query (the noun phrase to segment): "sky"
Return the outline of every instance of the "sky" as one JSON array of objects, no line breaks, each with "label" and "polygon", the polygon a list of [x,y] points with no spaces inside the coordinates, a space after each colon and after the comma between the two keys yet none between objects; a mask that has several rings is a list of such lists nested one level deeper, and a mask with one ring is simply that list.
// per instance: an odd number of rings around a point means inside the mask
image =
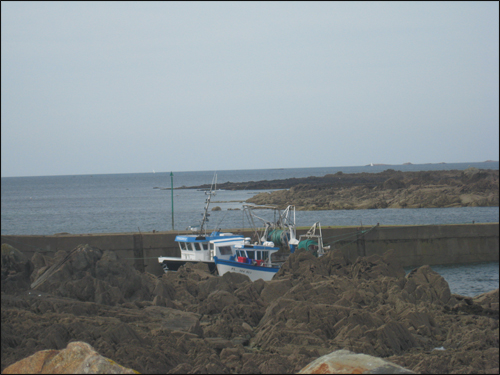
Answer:
[{"label": "sky", "polygon": [[217,170],[351,166],[378,164],[479,162],[499,159],[499,2],[94,2],[1,2],[1,177]]}]

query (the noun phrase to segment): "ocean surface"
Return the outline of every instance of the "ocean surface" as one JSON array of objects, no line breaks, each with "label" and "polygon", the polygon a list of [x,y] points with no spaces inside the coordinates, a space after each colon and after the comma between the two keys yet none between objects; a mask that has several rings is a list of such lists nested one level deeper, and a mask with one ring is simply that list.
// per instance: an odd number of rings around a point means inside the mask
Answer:
[{"label": "ocean surface", "polygon": [[433,270],[441,275],[448,283],[450,287],[451,293],[456,294],[473,297],[486,292],[499,288],[499,262],[480,262],[482,263],[446,265],[440,265],[430,266]]},{"label": "ocean surface", "polygon": [[[148,231],[181,230],[200,224],[206,197],[204,192],[193,189],[178,189],[183,186],[194,186],[212,183],[214,171],[173,172],[174,200],[173,204],[174,222],[172,226],[171,172],[124,174],[50,176],[42,177],[9,177],[1,179],[1,234],[46,235],[65,232],[73,234]],[[461,208],[351,210],[319,211],[301,211],[296,213],[297,226],[309,226],[318,220],[323,225],[412,225],[499,222],[499,207],[467,207]],[[476,163],[341,167],[217,171],[218,182],[238,182],[319,176],[340,171],[345,173],[378,172],[391,168],[396,170],[409,171],[449,169],[463,170],[469,167],[487,169],[499,169],[499,162]],[[263,190],[219,191],[212,199],[211,207],[220,206],[222,211],[212,211],[208,228],[249,228],[241,210],[243,202]],[[271,219],[272,213],[261,211],[260,216]]]},{"label": "ocean surface", "polygon": [[[87,233],[103,233],[147,231],[184,230],[188,227],[200,225],[205,203],[205,192],[194,189],[182,189],[183,186],[194,186],[211,183],[215,171],[173,172],[173,212],[171,196],[171,177],[170,172],[123,174],[47,176],[35,177],[1,177],[1,234],[34,235],[48,235],[65,232],[74,234]],[[351,210],[319,211],[296,211],[296,226],[310,226],[319,220],[322,226],[337,225],[408,225],[482,223],[499,222],[499,207],[467,207],[461,208]],[[499,162],[482,162],[477,163],[427,164],[309,168],[262,169],[258,170],[229,170],[217,171],[217,182],[238,182],[321,176],[341,171],[345,173],[380,172],[389,169],[406,171],[441,170],[464,170],[470,167],[485,169],[499,169]],[[228,191],[218,190],[211,202],[211,207],[219,206],[222,211],[211,211],[207,225],[209,230],[220,228],[251,228],[241,209],[245,200],[263,190]],[[258,216],[271,221],[273,213],[269,210],[260,210]],[[498,288],[498,262],[496,268],[496,284]]]}]

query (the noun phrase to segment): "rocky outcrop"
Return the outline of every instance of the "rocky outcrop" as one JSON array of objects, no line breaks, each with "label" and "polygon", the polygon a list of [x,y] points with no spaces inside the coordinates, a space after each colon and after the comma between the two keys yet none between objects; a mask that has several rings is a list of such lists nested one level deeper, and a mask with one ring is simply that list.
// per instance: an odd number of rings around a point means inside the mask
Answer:
[{"label": "rocky outcrop", "polygon": [[12,292],[23,290],[29,287],[30,276],[34,268],[32,261],[27,258],[24,254],[9,244],[1,244],[1,292],[7,291]]},{"label": "rocky outcrop", "polygon": [[105,357],[143,373],[296,373],[321,356],[341,350],[383,358],[412,371],[434,373],[493,371],[498,368],[498,290],[474,298],[452,294],[446,281],[429,266],[420,267],[406,275],[391,253],[358,258],[352,263],[339,251],[331,251],[319,259],[301,250],[289,257],[272,281],[253,281],[241,274],[227,273],[221,277],[210,274],[206,264],[188,265],[158,277],[138,272],[110,252],[84,245],[67,252],[60,252],[53,258],[36,253],[31,260],[35,271],[24,278],[33,282],[20,285],[18,289],[2,289],[2,324],[1,339],[2,369],[41,350],[62,350],[73,341],[84,341]]},{"label": "rocky outcrop", "polygon": [[71,342],[64,350],[46,350],[38,352],[29,357],[22,360],[11,365],[4,370],[2,374],[45,374],[49,373],[56,374],[134,374],[139,372],[122,366],[107,358],[100,356],[89,344],[82,342]]},{"label": "rocky outcrop", "polygon": [[30,274],[32,270],[31,266],[26,267],[26,263],[27,264],[31,263],[27,257],[21,252],[12,246],[8,244],[1,244],[1,264],[2,276],[6,275],[10,273],[14,273],[21,272]]},{"label": "rocky outcrop", "polygon": [[260,186],[264,189],[288,189],[257,194],[246,202],[261,205],[274,205],[283,208],[290,204],[294,204],[297,210],[375,209],[382,208],[436,208],[478,206],[499,206],[499,175],[498,171],[470,168],[464,171],[437,171],[415,172],[401,172],[390,170],[379,173],[343,174],[327,175],[321,178],[317,177],[312,177],[305,179],[293,179],[277,181],[263,181],[255,183],[251,188],[256,189]]},{"label": "rocky outcrop", "polygon": [[490,309],[498,311],[499,309],[499,289],[495,290],[481,294],[473,298],[473,303],[480,306],[484,309]]},{"label": "rocky outcrop", "polygon": [[58,296],[72,298],[82,301],[88,301],[111,305],[123,303],[128,300],[150,300],[155,276],[146,273],[142,274],[121,262],[113,251],[106,251],[87,245],[80,245],[69,252],[59,251],[55,256],[55,260],[49,261],[38,255],[34,255],[34,261],[37,266],[33,272],[31,288],[35,290],[54,294]]}]

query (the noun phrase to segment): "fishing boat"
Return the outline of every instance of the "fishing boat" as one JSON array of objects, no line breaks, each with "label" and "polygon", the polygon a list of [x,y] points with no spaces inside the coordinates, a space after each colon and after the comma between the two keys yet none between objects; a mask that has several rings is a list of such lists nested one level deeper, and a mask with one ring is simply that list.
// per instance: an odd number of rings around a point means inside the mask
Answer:
[{"label": "fishing boat", "polygon": [[[267,281],[271,280],[278,271],[288,256],[293,253],[297,248],[309,251],[314,255],[318,257],[325,255],[325,250],[329,250],[331,246],[324,246],[323,242],[320,222],[315,222],[308,231],[297,239],[295,228],[295,206],[289,206],[279,218],[274,225],[267,221],[262,236],[258,236],[259,241],[252,246],[247,239],[243,244],[236,244],[234,247],[234,254],[227,259],[220,258],[216,255],[214,259],[220,276],[227,272],[233,272],[245,274],[253,281],[260,279]],[[289,252],[285,253],[283,258],[274,256],[281,248],[274,245],[280,245],[283,247],[288,247]],[[252,213],[252,217],[258,217]],[[275,239],[277,244],[271,240]],[[293,222],[290,220],[293,215]]]},{"label": "fishing boat", "polygon": [[271,244],[259,245],[242,244],[235,245],[235,255],[233,255],[227,259],[223,259],[216,256],[214,258],[219,275],[222,275],[227,272],[233,272],[247,275],[252,282],[262,278],[265,281],[271,280],[275,274],[279,271],[281,264],[271,262],[271,255],[279,251],[279,247],[270,246]]},{"label": "fishing boat", "polygon": [[214,258],[217,256],[221,259],[229,258],[234,253],[233,249],[235,245],[243,243],[244,238],[240,235],[235,235],[231,233],[225,233],[214,231],[208,236],[184,235],[176,236],[175,240],[179,245],[181,253],[181,257],[158,257],[158,261],[162,266],[165,272],[172,271],[177,271],[179,267],[187,263],[204,263],[208,265],[210,272],[214,273],[216,269]]},{"label": "fishing boat", "polygon": [[[242,243],[234,245],[234,254],[226,260],[215,255],[214,259],[218,272],[221,276],[227,272],[233,272],[245,274],[253,281],[260,279],[267,281],[272,279],[279,270],[285,259],[280,261],[278,257],[273,257],[273,254],[279,252],[281,248],[288,248],[290,251],[286,256],[293,253],[299,243],[296,239],[295,230],[295,206],[289,206],[281,213],[275,207],[255,206],[247,206],[243,209],[255,229],[254,218],[260,219],[264,224],[262,234],[256,233],[257,240],[253,245],[247,239]],[[255,209],[262,209],[272,208],[278,211],[277,219],[272,223],[257,216],[254,212]]]},{"label": "fishing boat", "polygon": [[177,235],[175,239],[179,246],[180,252],[180,257],[168,257],[162,256],[157,259],[162,266],[165,272],[172,271],[177,271],[179,267],[187,263],[196,263],[200,262],[208,265],[210,272],[215,272],[216,268],[214,257],[221,259],[227,259],[234,254],[233,247],[237,244],[241,244],[245,241],[243,235],[234,234],[228,232],[214,231],[207,235],[206,224],[209,220],[209,215],[208,210],[212,196],[216,196],[217,177],[215,173],[210,190],[204,192],[207,196],[202,220],[199,227],[189,227],[195,234]]}]

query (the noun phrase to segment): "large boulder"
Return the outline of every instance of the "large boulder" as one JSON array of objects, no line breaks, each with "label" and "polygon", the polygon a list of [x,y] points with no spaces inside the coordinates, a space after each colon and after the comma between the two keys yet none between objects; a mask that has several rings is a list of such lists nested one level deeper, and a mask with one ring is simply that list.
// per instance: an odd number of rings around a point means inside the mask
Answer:
[{"label": "large boulder", "polygon": [[351,273],[353,278],[358,279],[374,279],[383,276],[398,278],[405,278],[405,271],[401,265],[394,256],[394,252],[392,249],[387,251],[381,256],[376,254],[366,257],[359,257],[353,264]]},{"label": "large boulder", "polygon": [[144,300],[150,300],[154,297],[153,293],[158,280],[153,276],[146,273],[142,274],[131,266],[122,261],[111,251],[103,251],[99,248],[87,245],[79,245],[70,252],[60,251],[56,253],[51,266],[47,266],[48,261],[37,260],[37,264],[43,268],[34,270],[35,277],[31,285],[32,289],[53,294],[58,296],[72,298],[82,301],[87,301],[110,305],[120,304],[127,301]]},{"label": "large boulder", "polygon": [[200,307],[198,311],[203,314],[213,314],[220,313],[226,306],[230,306],[238,303],[240,301],[233,294],[226,291],[220,290],[216,290],[209,295],[206,300],[202,301]]},{"label": "large boulder", "polygon": [[274,277],[274,279],[287,278],[296,279],[326,276],[328,276],[328,269],[325,264],[321,259],[316,257],[310,252],[303,250],[297,250],[294,254],[290,255],[286,261]]},{"label": "large boulder", "polygon": [[346,276],[349,274],[351,267],[351,263],[347,257],[339,250],[331,250],[324,255],[321,260],[326,263],[327,263],[328,273],[330,276],[334,275],[341,276]]},{"label": "large boulder", "polygon": [[84,342],[71,342],[64,350],[45,350],[37,352],[31,356],[19,361],[4,369],[3,374],[41,374],[45,373],[60,374],[103,374],[107,373],[112,374],[134,374],[139,372],[120,365],[109,359],[102,356],[98,353],[88,344]]},{"label": "large boulder", "polygon": [[260,294],[261,299],[266,303],[269,303],[277,299],[282,296],[292,288],[294,284],[293,284],[292,280],[288,279],[275,279],[265,283],[264,287]]},{"label": "large boulder", "polygon": [[486,293],[481,294],[473,298],[473,302],[476,304],[480,305],[483,309],[489,309],[487,308],[499,311],[499,290],[498,288],[494,290]]},{"label": "large boulder", "polygon": [[7,293],[16,293],[28,289],[30,284],[30,276],[34,268],[33,264],[24,254],[14,247],[8,244],[1,244],[1,291]]},{"label": "large boulder", "polygon": [[5,243],[1,245],[1,265],[2,271],[7,270],[5,271],[24,272],[25,270],[25,265],[28,259],[24,254],[14,247]]},{"label": "large boulder", "polygon": [[310,363],[299,372],[299,374],[413,374],[415,373],[395,364],[379,358],[363,354],[358,354],[345,350],[339,350],[323,356]]},{"label": "large boulder", "polygon": [[444,278],[433,270],[430,266],[426,265],[413,270],[406,276],[407,282],[405,286],[405,290],[413,295],[416,301],[443,305],[450,302],[451,294],[449,286]]}]

